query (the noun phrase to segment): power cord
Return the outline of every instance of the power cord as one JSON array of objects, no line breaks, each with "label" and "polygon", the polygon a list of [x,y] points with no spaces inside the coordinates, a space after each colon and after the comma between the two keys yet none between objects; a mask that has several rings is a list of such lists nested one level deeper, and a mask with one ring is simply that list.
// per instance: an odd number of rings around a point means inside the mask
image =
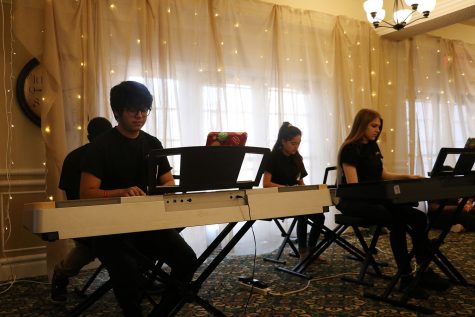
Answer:
[{"label": "power cord", "polygon": [[358,275],[358,273],[342,273],[334,275],[318,278],[314,278],[309,280],[306,285],[302,288],[295,290],[282,293],[274,292],[271,290],[269,290],[268,294],[274,296],[286,296],[304,291],[305,290],[309,287],[312,282],[315,282],[334,278],[347,275]]},{"label": "power cord", "polygon": [[[251,280],[254,280],[256,266],[257,252],[257,245],[255,233],[252,225],[251,227],[251,231],[253,236],[254,246],[254,253],[252,271],[251,276]],[[251,289],[250,287],[249,295],[246,301],[246,303],[244,307],[244,317],[245,315],[246,317],[247,313],[248,306],[252,297],[253,292],[255,288],[253,284],[251,284]],[[249,219],[251,219],[251,216],[250,209],[248,209]]]},{"label": "power cord", "polygon": [[[10,171],[13,164],[12,158],[13,128],[14,128],[12,112],[13,98],[12,90],[14,77],[12,73],[13,65],[13,56],[14,52],[13,45],[13,18],[12,5],[9,12],[10,18],[10,33],[11,37],[9,54],[10,54],[10,75],[7,80],[6,67],[4,69],[3,76],[2,76],[4,83],[9,83],[11,88],[7,91],[6,86],[3,92],[5,108],[5,112],[7,131],[7,136],[5,153],[5,157],[7,188],[8,197],[6,201],[5,214],[2,224],[5,223],[0,230],[5,247],[11,236],[11,232],[12,228],[10,214],[11,187]],[[7,289],[0,292],[2,294],[8,291],[12,287],[16,280],[16,277],[13,270],[13,265],[9,261],[4,249],[1,255],[5,260],[4,264],[8,265],[10,270],[10,281],[0,285],[1,286],[8,285]],[[3,64],[6,65],[6,52],[5,38],[2,36],[2,56]],[[2,26],[5,21],[4,2],[0,0],[1,20]],[[3,265],[1,262],[0,266]]]}]

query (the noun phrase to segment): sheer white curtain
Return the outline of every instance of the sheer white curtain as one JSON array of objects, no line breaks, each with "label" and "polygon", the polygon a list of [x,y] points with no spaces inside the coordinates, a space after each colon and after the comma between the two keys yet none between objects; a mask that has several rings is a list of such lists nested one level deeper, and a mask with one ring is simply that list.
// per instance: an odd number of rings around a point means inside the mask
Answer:
[{"label": "sheer white curtain", "polygon": [[[108,103],[109,88],[123,80],[136,80],[145,83],[154,95],[154,109],[144,129],[162,140],[166,147],[203,145],[208,131],[246,131],[249,135],[248,146],[272,147],[282,121],[289,121],[304,131],[300,150],[310,175],[305,179],[307,184],[320,183],[326,166],[335,164],[337,150],[350,128],[354,114],[363,106],[381,111],[385,121],[381,144],[387,167],[401,172],[426,171],[419,162],[424,147],[429,149],[427,159],[431,159],[439,146],[445,145],[444,139],[435,134],[441,123],[451,130],[460,128],[452,123],[459,119],[463,138],[471,132],[467,118],[472,116],[474,76],[472,59],[475,49],[467,44],[425,37],[399,42],[382,41],[366,22],[316,12],[294,9],[253,0],[122,0],[109,1],[85,0],[55,0],[51,1],[15,0],[16,37],[50,70],[54,85],[46,92],[46,100],[54,98],[55,104],[42,112],[42,125],[52,127],[52,133],[44,133],[45,143],[65,145],[48,149],[49,168],[58,170],[67,151],[79,145],[85,135],[75,127],[84,126],[91,117],[102,115],[112,118]],[[268,224],[255,232],[263,236],[279,233]],[[436,67],[443,61],[436,56],[450,56],[450,67]],[[206,242],[206,230],[198,227],[198,241]],[[48,181],[53,189],[57,186],[56,175],[50,175]],[[427,71],[431,71],[432,81],[424,79]]]},{"label": "sheer white curtain", "polygon": [[[415,134],[415,160],[416,170],[425,176],[432,168],[438,153],[441,147],[463,147],[467,138],[475,136],[475,127],[474,123],[475,115],[475,45],[466,43],[428,36],[418,36],[411,43],[408,58],[412,60],[414,81],[413,87],[414,103],[407,108],[412,112],[413,116],[409,117],[414,122]],[[448,163],[453,165],[456,157],[449,157]]]}]

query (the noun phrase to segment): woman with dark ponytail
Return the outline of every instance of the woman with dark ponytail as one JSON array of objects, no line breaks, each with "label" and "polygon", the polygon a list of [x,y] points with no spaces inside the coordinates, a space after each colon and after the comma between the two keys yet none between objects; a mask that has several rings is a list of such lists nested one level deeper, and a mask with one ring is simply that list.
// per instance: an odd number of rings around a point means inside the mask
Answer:
[{"label": "woman with dark ponytail", "polygon": [[[303,178],[308,175],[304,165],[302,157],[298,151],[301,140],[302,133],[300,129],[292,125],[288,122],[284,122],[280,128],[276,142],[272,150],[264,175],[263,187],[280,187],[304,185]],[[299,216],[297,226],[297,235],[300,260],[304,260],[309,254],[316,245],[325,219],[323,213],[310,215]],[[314,224],[311,228],[309,236],[307,240],[307,224],[309,218]]]}]

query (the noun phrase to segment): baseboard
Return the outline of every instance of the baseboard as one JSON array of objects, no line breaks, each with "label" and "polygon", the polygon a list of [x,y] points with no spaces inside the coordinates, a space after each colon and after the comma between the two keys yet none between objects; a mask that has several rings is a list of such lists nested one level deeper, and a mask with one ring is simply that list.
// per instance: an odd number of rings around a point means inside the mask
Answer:
[{"label": "baseboard", "polygon": [[40,254],[28,255],[13,257],[4,258],[0,258],[0,281],[7,281],[12,279],[12,272],[17,280],[18,279],[46,275],[46,253],[42,253]]}]

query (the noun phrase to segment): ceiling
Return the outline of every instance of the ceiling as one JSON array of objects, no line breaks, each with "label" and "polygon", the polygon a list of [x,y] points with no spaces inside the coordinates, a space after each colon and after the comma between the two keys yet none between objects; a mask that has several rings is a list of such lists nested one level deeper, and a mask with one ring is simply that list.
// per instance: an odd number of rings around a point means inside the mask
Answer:
[{"label": "ceiling", "polygon": [[462,21],[458,23],[464,24],[466,25],[475,27],[475,18],[473,18],[463,21]]},{"label": "ceiling", "polygon": [[394,40],[401,40],[415,35],[424,33],[458,23],[475,27],[475,0],[438,0],[435,10],[431,12],[429,18],[420,20],[409,25],[399,31],[387,28],[380,28],[375,31],[382,37]]}]

